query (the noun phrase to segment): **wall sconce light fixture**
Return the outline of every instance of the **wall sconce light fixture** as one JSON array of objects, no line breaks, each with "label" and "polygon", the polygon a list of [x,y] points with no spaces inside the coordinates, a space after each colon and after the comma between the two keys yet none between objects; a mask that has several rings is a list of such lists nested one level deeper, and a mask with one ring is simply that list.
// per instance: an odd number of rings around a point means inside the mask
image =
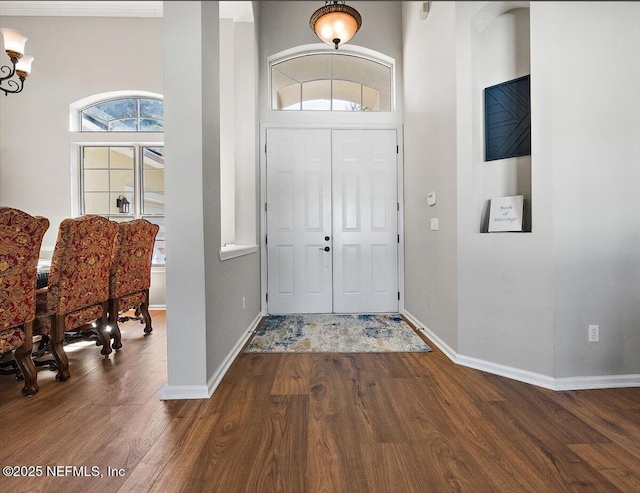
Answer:
[{"label": "wall sconce light fixture", "polygon": [[[18,93],[22,91],[25,79],[28,77],[31,71],[31,67],[34,57],[29,55],[24,55],[25,46],[27,38],[17,31],[9,28],[0,28],[3,37],[5,50],[11,61],[12,67],[7,65],[0,67],[0,90],[4,91],[5,95],[12,93]],[[16,73],[21,83],[19,83],[13,78]],[[1,87],[4,81],[6,87]]]}]

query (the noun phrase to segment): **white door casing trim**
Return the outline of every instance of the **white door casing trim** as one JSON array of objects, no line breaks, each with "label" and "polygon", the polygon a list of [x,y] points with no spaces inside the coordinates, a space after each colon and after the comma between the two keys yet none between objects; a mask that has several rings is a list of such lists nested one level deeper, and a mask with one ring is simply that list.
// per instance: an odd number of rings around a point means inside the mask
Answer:
[{"label": "white door casing trim", "polygon": [[319,129],[342,130],[396,130],[398,151],[397,160],[397,194],[399,206],[398,217],[398,232],[399,236],[398,253],[398,288],[400,295],[398,306],[399,313],[404,313],[404,209],[403,180],[404,175],[403,124],[350,125],[342,124],[302,124],[260,123],[260,240],[259,238],[261,262],[261,312],[264,316],[268,315],[267,292],[267,246],[265,240],[267,232],[267,215],[265,209],[265,205],[267,198],[267,180],[266,159],[267,129]]}]

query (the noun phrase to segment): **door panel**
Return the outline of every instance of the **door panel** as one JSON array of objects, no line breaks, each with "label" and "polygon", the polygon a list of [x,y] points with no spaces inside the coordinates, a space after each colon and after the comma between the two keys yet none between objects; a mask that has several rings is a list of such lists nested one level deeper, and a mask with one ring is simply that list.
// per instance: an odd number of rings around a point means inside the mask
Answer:
[{"label": "door panel", "polygon": [[397,165],[396,134],[395,130],[333,130],[332,172],[334,225],[334,260],[333,311],[337,313],[371,312],[394,312],[398,311],[397,234]]},{"label": "door panel", "polygon": [[267,230],[268,308],[270,313],[315,313],[394,312],[398,311],[397,232],[397,159],[395,130],[313,130],[267,129]]},{"label": "door panel", "polygon": [[331,241],[324,241],[325,236],[331,237],[331,130],[304,130],[268,129],[267,134],[267,205],[268,306],[270,313],[330,313],[332,309],[332,251],[325,252],[324,248],[331,245]]}]

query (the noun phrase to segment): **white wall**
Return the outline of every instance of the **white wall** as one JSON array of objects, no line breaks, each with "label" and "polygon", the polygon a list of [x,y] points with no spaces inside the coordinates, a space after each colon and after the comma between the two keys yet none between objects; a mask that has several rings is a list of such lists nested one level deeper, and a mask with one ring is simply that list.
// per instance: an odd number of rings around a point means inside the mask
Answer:
[{"label": "white wall", "polygon": [[[545,102],[533,113],[538,126],[549,129],[535,151],[545,151],[545,164],[552,169],[554,270],[555,376],[640,374],[640,4],[636,2],[532,2],[532,46],[540,46],[538,63],[545,68],[539,71],[534,67],[536,89]],[[600,325],[600,343],[587,343],[587,329],[590,324]],[[534,153],[534,171],[537,166]]]},{"label": "white wall", "polygon": [[236,188],[235,177],[236,134],[235,87],[235,55],[233,47],[235,46],[235,32],[233,19],[225,18],[220,20],[220,39],[225,41],[220,46],[220,66],[225,68],[220,71],[220,155],[221,225],[222,243],[232,244],[236,243],[235,200],[235,192]]},{"label": "white wall", "polygon": [[[457,350],[458,344],[457,226],[456,155],[455,4],[451,2],[432,2],[429,15],[426,20],[420,20],[419,14],[421,2],[403,2],[403,59],[411,62],[404,65],[404,164],[405,236],[405,309],[440,337],[452,349]],[[439,218],[439,231],[430,231],[430,218]],[[436,206],[426,204],[429,192],[436,192]]]},{"label": "white wall", "polygon": [[241,245],[255,245],[257,241],[256,229],[257,225],[257,217],[256,212],[259,190],[257,178],[257,147],[258,136],[256,129],[258,124],[257,109],[258,100],[257,96],[258,78],[258,73],[256,69],[257,53],[256,45],[257,35],[255,22],[236,22],[234,26],[235,82],[235,104],[236,108],[235,129],[235,138],[236,142],[235,151],[235,243]]},{"label": "white wall", "polygon": [[224,69],[220,70],[221,97],[220,105],[221,201],[221,241],[223,245],[256,245],[256,137],[255,130],[257,121],[256,112],[256,100],[257,74],[255,69],[256,53],[255,47],[256,37],[254,22],[237,22],[229,18],[220,19],[220,66]]}]

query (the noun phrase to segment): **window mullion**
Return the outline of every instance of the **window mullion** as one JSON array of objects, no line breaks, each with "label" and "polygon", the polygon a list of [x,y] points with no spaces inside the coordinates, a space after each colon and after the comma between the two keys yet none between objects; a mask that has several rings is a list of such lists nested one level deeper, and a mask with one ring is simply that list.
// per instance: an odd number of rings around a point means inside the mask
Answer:
[{"label": "window mullion", "polygon": [[140,145],[134,145],[135,152],[134,153],[134,188],[135,204],[134,217],[137,219],[142,217],[143,211],[142,209],[143,205],[143,190],[142,165],[143,161],[142,157],[143,147]]},{"label": "window mullion", "polygon": [[79,194],[80,200],[80,211],[83,216],[85,213],[85,179],[84,174],[85,176],[85,166],[84,162],[85,156],[85,146],[80,146],[80,167],[79,165],[80,172],[80,178],[79,182],[80,186]]}]

